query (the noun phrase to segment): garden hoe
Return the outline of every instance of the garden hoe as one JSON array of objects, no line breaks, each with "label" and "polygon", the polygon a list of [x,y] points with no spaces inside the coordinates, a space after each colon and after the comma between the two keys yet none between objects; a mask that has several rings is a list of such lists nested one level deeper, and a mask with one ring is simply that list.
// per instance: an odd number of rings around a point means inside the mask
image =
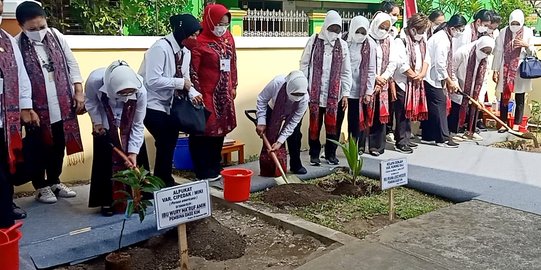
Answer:
[{"label": "garden hoe", "polygon": [[[279,169],[282,176],[274,178],[275,181],[277,185],[296,183],[304,183],[297,176],[293,175],[286,175],[275,153],[269,150],[273,149],[272,148],[270,143],[264,133],[261,136],[266,149],[268,150],[271,157],[276,165]],[[257,126],[256,110],[245,110],[245,115]]]},{"label": "garden hoe", "polygon": [[539,149],[539,144],[537,138],[533,133],[529,132],[525,132],[525,133],[513,130],[504,122],[490,111],[483,106],[476,100],[461,90],[459,90],[459,93],[466,97],[470,100],[470,102],[477,106],[479,109],[486,113],[497,122],[501,125],[506,128],[509,133],[515,136],[526,139],[530,139],[534,141],[534,146]]}]

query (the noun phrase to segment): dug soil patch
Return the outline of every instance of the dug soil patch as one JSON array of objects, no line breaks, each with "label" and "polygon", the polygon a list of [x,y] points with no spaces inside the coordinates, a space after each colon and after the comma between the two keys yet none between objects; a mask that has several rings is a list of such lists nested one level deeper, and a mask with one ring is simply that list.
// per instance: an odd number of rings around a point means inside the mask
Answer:
[{"label": "dug soil patch", "polygon": [[213,217],[190,223],[187,224],[188,244],[191,255],[202,257],[208,260],[214,260],[221,261],[231,259],[239,258],[244,255],[246,247],[246,242],[244,238],[235,231],[223,225],[213,218]]},{"label": "dug soil patch", "polygon": [[360,197],[365,196],[369,196],[375,193],[381,192],[381,187],[367,183],[363,181],[358,181],[355,185],[349,182],[343,181],[337,183],[334,190],[330,193],[334,195],[345,196]]},{"label": "dug soil patch", "polygon": [[295,207],[302,207],[311,205],[317,203],[340,198],[325,191],[316,185],[306,184],[288,184],[286,185],[278,185],[263,193],[262,200],[266,203],[281,208],[286,206]]}]

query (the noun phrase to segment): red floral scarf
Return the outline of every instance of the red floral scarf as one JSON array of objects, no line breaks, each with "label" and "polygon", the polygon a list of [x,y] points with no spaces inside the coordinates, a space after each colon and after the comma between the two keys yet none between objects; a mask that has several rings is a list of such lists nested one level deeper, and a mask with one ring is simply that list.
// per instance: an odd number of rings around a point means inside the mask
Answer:
[{"label": "red floral scarf", "polygon": [[[508,104],[511,95],[514,91],[514,85],[518,67],[520,59],[521,48],[513,48],[513,33],[508,26],[505,33],[504,47],[503,82],[503,91],[502,100],[503,104]],[[516,34],[515,39],[523,39],[523,26]]]},{"label": "red floral scarf", "polygon": [[[61,46],[57,43],[53,35],[48,31],[43,41],[48,55],[54,67],[54,77],[59,105],[62,118],[65,137],[66,150],[68,157],[69,165],[74,165],[84,160],[83,149],[77,117],[73,108],[72,92],[68,70]],[[31,81],[33,102],[33,108],[40,118],[41,128],[43,139],[46,144],[52,144],[52,136],[45,79],[43,75],[41,64],[33,44],[23,32],[20,39],[21,45],[21,51],[25,61],[25,66]]]},{"label": "red floral scarf", "polygon": [[[379,107],[380,119],[378,120],[382,123],[388,123],[389,119],[389,103],[388,96],[389,84],[390,82],[383,86],[379,93],[379,104],[377,104]],[[375,40],[381,48],[383,54],[382,57],[382,65],[380,71],[380,76],[386,70],[390,60],[389,58],[390,54],[390,38],[386,38],[382,40]],[[371,103],[368,107],[368,122],[372,125],[374,118],[374,109],[376,105],[375,102],[376,99],[374,98]]]},{"label": "red floral scarf", "polygon": [[[409,119],[413,121],[418,121],[427,120],[428,116],[428,110],[425,91],[423,83],[415,83],[411,78],[407,78],[405,102],[406,116]],[[415,41],[411,39],[411,37],[407,34],[406,40],[406,44],[407,48],[410,58],[410,67],[415,69],[416,62],[416,58]],[[426,42],[422,38],[418,43],[420,49],[421,55],[421,62],[424,63],[426,52]]]},{"label": "red floral scarf", "polygon": [[[483,81],[486,73],[487,67],[487,62],[486,58],[481,60],[477,68],[477,72],[474,73],[477,62],[476,50],[478,49],[474,46],[469,53],[469,57],[467,65],[466,75],[464,83],[464,87],[463,91],[469,95],[476,100],[478,100],[481,89],[483,85]],[[469,99],[464,98],[461,105],[459,116],[459,126],[463,126],[465,122],[466,117],[469,106]],[[474,115],[470,115],[471,119],[470,123],[473,121]]]},{"label": "red floral scarf", "polygon": [[364,41],[361,47],[361,60],[359,69],[360,73],[359,92],[359,127],[361,131],[367,128],[372,124],[367,121],[367,117],[365,117],[363,107],[364,107],[363,100],[363,96],[367,93],[368,69],[371,55],[370,54],[370,49],[371,49],[369,40],[368,39]]},{"label": "red floral scarf", "polygon": [[[319,38],[316,34],[312,49],[312,78],[310,90],[310,100],[309,104],[310,112],[310,117],[309,136],[311,140],[317,140],[319,137],[319,125],[318,121],[319,115],[319,107],[320,93],[322,81],[324,51],[325,47],[324,40]],[[327,133],[332,134],[336,133],[337,112],[340,92],[341,79],[340,78],[341,73],[343,56],[342,53],[342,48],[340,40],[336,40],[332,52],[332,61],[330,69],[329,87],[328,92],[325,120],[324,122]]]},{"label": "red floral scarf", "polygon": [[[447,71],[448,75],[451,79],[455,77],[454,69],[453,64],[453,51],[452,38],[448,31],[446,29],[446,33],[449,39],[450,45],[449,51],[447,55]],[[446,99],[446,112],[448,116],[450,114],[451,106],[451,100],[448,91],[445,91]]]},{"label": "red floral scarf", "polygon": [[6,146],[7,144],[9,169],[11,174],[15,174],[16,163],[21,162],[23,158],[22,153],[22,146],[19,102],[19,76],[13,46],[8,36],[4,31],[0,29],[0,77],[4,79],[3,88],[3,93],[0,98],[1,109],[4,117],[3,121],[4,135]]}]

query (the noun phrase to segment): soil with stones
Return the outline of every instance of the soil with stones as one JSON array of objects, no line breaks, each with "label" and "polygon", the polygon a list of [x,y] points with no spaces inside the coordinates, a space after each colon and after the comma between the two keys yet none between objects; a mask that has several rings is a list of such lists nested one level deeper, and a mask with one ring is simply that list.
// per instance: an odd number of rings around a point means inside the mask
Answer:
[{"label": "soil with stones", "polygon": [[365,196],[369,196],[373,194],[381,192],[381,188],[380,187],[363,181],[359,181],[355,184],[345,181],[337,182],[333,191],[330,193],[334,195],[345,196],[360,197]]},{"label": "soil with stones", "polygon": [[281,208],[288,206],[291,207],[299,207],[308,206],[312,204],[339,198],[337,196],[333,195],[315,185],[309,184],[288,184],[286,185],[279,185],[274,187],[263,193],[262,198],[263,202]]},{"label": "soil with stones", "polygon": [[343,229],[342,231],[350,235],[352,235],[361,239],[365,238],[366,236],[374,233],[380,230],[389,225],[401,221],[397,218],[390,222],[388,215],[379,215],[368,218],[364,219],[354,219],[347,222],[343,223]]},{"label": "soil with stones", "polygon": [[[213,217],[217,220],[210,220],[187,226],[188,230],[190,265],[192,270],[224,270],[269,269],[273,270],[282,269],[294,269],[310,260],[322,255],[337,247],[336,245],[326,246],[317,240],[309,236],[297,234],[274,227],[257,218],[216,206],[213,209]],[[174,230],[163,235],[153,238],[138,245],[125,250],[131,255],[133,270],[173,270],[179,269],[178,260],[179,260],[178,241]],[[104,270],[104,256],[84,264],[56,268],[56,270]],[[242,254],[240,258],[222,260],[208,259],[202,257],[224,259],[238,256]],[[220,238],[225,236],[230,242],[211,238]]]},{"label": "soil with stones", "polygon": [[520,140],[513,140],[496,143],[491,146],[498,148],[502,148],[521,151],[532,152],[537,153],[541,153],[541,148],[536,148],[532,140],[524,140],[518,139]]}]

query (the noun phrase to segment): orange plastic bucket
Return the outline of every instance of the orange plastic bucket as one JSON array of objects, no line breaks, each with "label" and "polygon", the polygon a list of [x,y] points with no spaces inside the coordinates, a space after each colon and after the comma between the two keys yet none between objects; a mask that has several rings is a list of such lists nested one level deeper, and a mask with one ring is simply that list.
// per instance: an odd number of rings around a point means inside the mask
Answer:
[{"label": "orange plastic bucket", "polygon": [[250,195],[250,190],[251,176],[253,175],[253,171],[247,169],[233,168],[231,169],[225,169],[220,173],[223,177],[224,181],[224,200],[231,202],[242,202],[248,200]]},{"label": "orange plastic bucket", "polygon": [[0,229],[0,265],[2,266],[2,270],[19,270],[19,241],[22,237],[22,233],[17,228],[21,226],[20,222],[9,229]]}]

